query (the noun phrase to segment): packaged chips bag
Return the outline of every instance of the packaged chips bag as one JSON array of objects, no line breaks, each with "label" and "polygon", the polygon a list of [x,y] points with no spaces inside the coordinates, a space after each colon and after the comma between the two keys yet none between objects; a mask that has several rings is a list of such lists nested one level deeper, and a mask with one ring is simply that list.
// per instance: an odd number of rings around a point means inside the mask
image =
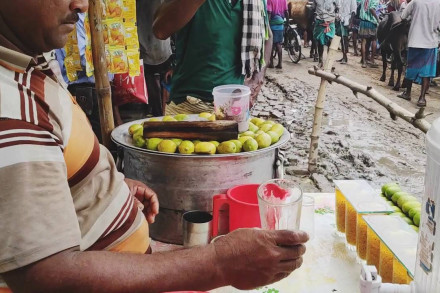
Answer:
[{"label": "packaged chips bag", "polygon": [[110,46],[124,46],[125,44],[125,40],[124,35],[125,33],[124,26],[123,22],[121,18],[117,18],[119,19],[110,19],[107,21],[109,32],[109,42]]},{"label": "packaged chips bag", "polygon": [[106,12],[106,18],[118,18],[122,17],[123,9],[123,0],[105,0]]},{"label": "packaged chips bag", "polygon": [[75,81],[78,79],[77,70],[75,64],[75,60],[74,62],[73,56],[66,56],[64,60],[64,66],[65,64],[67,78],[68,78],[70,82]]},{"label": "packaged chips bag", "polygon": [[130,77],[139,76],[140,74],[140,54],[138,49],[128,49],[126,52],[128,61],[129,71],[129,75]]},{"label": "packaged chips bag", "polygon": [[124,3],[123,10],[123,14],[122,14],[125,23],[129,23],[133,25],[135,25],[136,21],[136,0],[123,0],[123,5]]},{"label": "packaged chips bag", "polygon": [[109,43],[109,31],[108,20],[103,20],[102,23],[102,30],[103,34],[104,44],[108,45]]},{"label": "packaged chips bag", "polygon": [[94,71],[93,59],[92,50],[91,44],[87,44],[86,47],[85,53],[86,65],[86,74],[89,78],[90,77],[93,75]]},{"label": "packaged chips bag", "polygon": [[139,42],[138,37],[137,28],[135,25],[126,23],[125,26],[125,44],[127,47],[127,49],[138,49],[139,47]]},{"label": "packaged chips bag", "polygon": [[128,71],[128,62],[125,47],[121,46],[117,47],[110,47],[111,63],[112,72],[115,73],[127,73]]}]

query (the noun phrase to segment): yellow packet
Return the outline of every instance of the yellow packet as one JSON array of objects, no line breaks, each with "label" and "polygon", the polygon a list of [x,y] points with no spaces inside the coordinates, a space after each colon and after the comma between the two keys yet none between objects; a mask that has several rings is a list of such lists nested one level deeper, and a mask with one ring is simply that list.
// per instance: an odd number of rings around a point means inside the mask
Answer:
[{"label": "yellow packet", "polygon": [[108,20],[109,36],[109,42],[110,46],[123,46],[125,45],[124,32],[124,23],[123,25],[122,19],[110,19],[112,20]]},{"label": "yellow packet", "polygon": [[109,18],[117,18],[122,17],[123,9],[123,1],[121,0],[106,0],[106,17]]},{"label": "yellow packet", "polygon": [[89,17],[87,12],[85,15],[84,23],[84,27],[86,35],[86,43],[90,43],[91,41],[91,31]]},{"label": "yellow packet", "polygon": [[106,45],[105,48],[105,54],[107,66],[108,71],[110,72],[114,71],[112,69],[112,65],[110,49],[109,46]]},{"label": "yellow packet", "polygon": [[141,72],[140,71],[140,55],[139,50],[127,50],[127,56],[129,68],[129,76],[135,77],[133,76],[139,76]]},{"label": "yellow packet", "polygon": [[92,48],[90,44],[86,45],[85,55],[86,63],[86,74],[89,78],[90,77],[93,75],[94,69],[93,61]]},{"label": "yellow packet", "polygon": [[64,59],[64,63],[66,70],[66,74],[69,81],[76,81],[78,78],[77,71],[75,67],[75,63],[72,56],[68,56]]},{"label": "yellow packet", "polygon": [[104,44],[108,45],[109,43],[109,31],[108,20],[103,20],[102,23],[102,30],[103,34]]},{"label": "yellow packet", "polygon": [[127,56],[125,51],[125,47],[110,47],[111,60],[112,68],[113,73],[127,73],[128,71],[128,63]]},{"label": "yellow packet", "polygon": [[139,44],[138,35],[137,31],[137,27],[133,25],[129,24],[125,24],[125,43],[127,47],[133,48],[137,46],[138,48]]},{"label": "yellow packet", "polygon": [[123,0],[123,5],[124,3],[123,10],[123,17],[125,21],[134,22],[136,21],[136,0]]}]

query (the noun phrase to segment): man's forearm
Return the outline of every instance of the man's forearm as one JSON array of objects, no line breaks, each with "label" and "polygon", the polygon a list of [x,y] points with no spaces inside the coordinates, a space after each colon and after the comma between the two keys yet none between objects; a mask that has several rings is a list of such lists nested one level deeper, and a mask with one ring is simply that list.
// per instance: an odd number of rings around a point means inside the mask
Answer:
[{"label": "man's forearm", "polygon": [[195,14],[198,9],[206,0],[172,0],[161,5],[157,10],[153,24],[153,31],[155,36],[159,39],[165,40],[182,28],[190,21]]},{"label": "man's forearm", "polygon": [[377,21],[378,22],[379,22],[379,18],[378,17],[375,9],[371,8],[370,11],[374,17]]},{"label": "man's forearm", "polygon": [[[148,255],[106,252],[80,252],[66,251],[19,270],[26,270],[24,279],[14,280],[14,272],[4,275],[5,279],[15,292],[130,292],[158,292],[173,291],[185,288],[193,290],[207,290],[225,285],[215,266],[213,246],[207,246],[196,250],[188,250],[174,251],[172,257],[166,253],[159,253]],[[22,277],[23,272],[19,272]]]}]

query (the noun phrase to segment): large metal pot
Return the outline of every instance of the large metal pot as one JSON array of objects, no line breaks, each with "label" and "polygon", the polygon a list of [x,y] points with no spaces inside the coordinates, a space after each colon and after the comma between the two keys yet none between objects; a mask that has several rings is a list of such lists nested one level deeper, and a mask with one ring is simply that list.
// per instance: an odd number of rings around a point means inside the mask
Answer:
[{"label": "large metal pot", "polygon": [[123,168],[125,175],[129,178],[143,182],[153,189],[158,194],[160,205],[160,212],[154,224],[150,226],[150,234],[152,238],[160,241],[178,244],[182,244],[182,216],[185,211],[196,210],[212,211],[212,197],[217,194],[223,193],[231,187],[242,184],[259,183],[277,177],[275,172],[283,173],[276,168],[281,166],[278,154],[279,147],[286,143],[291,135],[286,131],[277,143],[267,148],[251,152],[246,152],[234,154],[214,155],[186,155],[162,153],[135,147],[128,132],[129,126],[135,123],[140,123],[145,120],[138,120],[118,126],[112,133],[112,140],[123,148]]}]

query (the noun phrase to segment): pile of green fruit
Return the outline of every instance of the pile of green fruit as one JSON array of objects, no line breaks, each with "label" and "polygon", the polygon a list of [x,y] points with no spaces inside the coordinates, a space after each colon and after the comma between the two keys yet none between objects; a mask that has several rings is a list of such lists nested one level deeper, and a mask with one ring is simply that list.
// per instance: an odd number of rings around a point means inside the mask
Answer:
[{"label": "pile of green fruit", "polygon": [[420,223],[421,206],[421,202],[417,198],[410,194],[401,190],[401,188],[398,183],[391,182],[383,185],[381,189],[382,193],[381,195],[387,199],[387,201],[395,211],[395,212],[390,215],[396,215],[400,216],[410,225],[417,231]]},{"label": "pile of green fruit", "polygon": [[[174,138],[165,139],[159,138],[153,138],[145,139],[143,136],[143,124],[134,124],[129,127],[129,133],[132,137],[133,143],[136,147],[145,148],[149,150],[167,153],[194,154],[228,154],[254,151],[268,147],[278,142],[284,131],[284,127],[280,124],[270,120],[265,120],[260,118],[252,117],[249,122],[249,129],[239,134],[237,139],[220,142],[216,141],[185,140]],[[143,122],[145,123],[152,121],[188,121],[188,115],[184,114],[180,114],[173,116],[165,116],[161,119],[156,117]],[[206,113],[200,113],[199,117],[206,119],[206,121],[216,121],[216,114]]]}]

